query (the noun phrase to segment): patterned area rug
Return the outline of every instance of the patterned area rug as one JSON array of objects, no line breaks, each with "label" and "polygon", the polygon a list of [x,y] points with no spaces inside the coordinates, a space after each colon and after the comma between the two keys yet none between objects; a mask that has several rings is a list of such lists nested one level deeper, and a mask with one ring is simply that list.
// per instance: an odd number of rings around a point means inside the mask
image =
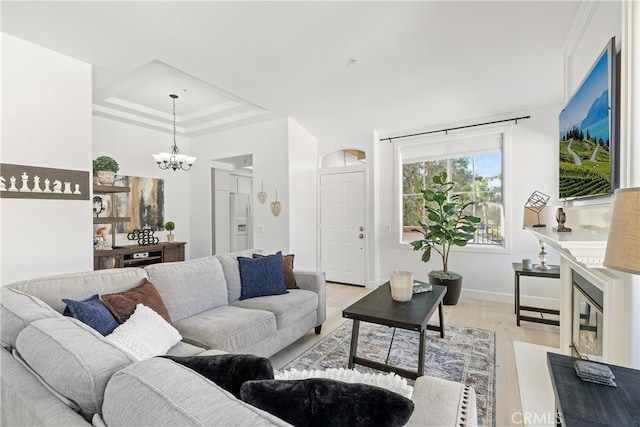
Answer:
[{"label": "patterned area rug", "polygon": [[[495,425],[495,332],[482,329],[450,325],[445,325],[445,338],[440,338],[439,333],[434,331],[427,331],[425,358],[425,375],[441,378],[466,384],[475,388],[477,401],[478,425],[489,426]],[[417,370],[419,334],[413,331],[391,328],[385,326],[361,322],[360,326],[357,356],[412,370]],[[282,370],[295,369],[299,370],[308,369],[347,368],[347,363],[351,338],[352,321],[348,319],[345,323],[301,355],[285,366]],[[379,372],[356,364],[355,369],[361,372]]]}]

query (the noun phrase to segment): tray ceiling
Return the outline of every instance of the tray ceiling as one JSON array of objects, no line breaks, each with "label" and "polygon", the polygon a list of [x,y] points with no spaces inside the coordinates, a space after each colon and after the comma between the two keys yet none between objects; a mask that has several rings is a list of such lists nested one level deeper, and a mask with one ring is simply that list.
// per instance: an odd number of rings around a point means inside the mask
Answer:
[{"label": "tray ceiling", "polygon": [[168,95],[173,94],[180,96],[176,101],[176,133],[185,137],[192,137],[248,123],[268,116],[268,111],[261,107],[158,60],[153,60],[114,82],[95,91],[93,109],[95,115],[117,120],[161,131],[173,132],[172,100]]}]

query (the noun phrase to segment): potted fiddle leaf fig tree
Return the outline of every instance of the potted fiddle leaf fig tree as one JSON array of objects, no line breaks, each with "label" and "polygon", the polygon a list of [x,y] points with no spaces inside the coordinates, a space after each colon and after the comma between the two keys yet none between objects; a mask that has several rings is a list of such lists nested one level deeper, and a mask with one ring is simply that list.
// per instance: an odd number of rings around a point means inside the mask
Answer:
[{"label": "potted fiddle leaf fig tree", "polygon": [[442,270],[434,270],[429,273],[429,283],[447,286],[447,292],[442,303],[446,305],[453,305],[457,304],[462,288],[462,276],[449,270],[449,255],[452,246],[464,247],[471,240],[481,219],[472,215],[465,213],[465,209],[475,202],[465,202],[460,194],[451,194],[455,183],[447,181],[447,172],[442,172],[432,177],[433,185],[426,189],[422,193],[427,213],[427,222],[419,222],[421,228],[411,230],[422,233],[423,239],[410,242],[415,251],[423,250],[422,261],[427,263],[430,259],[433,251],[437,252],[442,260]]},{"label": "potted fiddle leaf fig tree", "polygon": [[175,237],[172,233],[173,230],[175,230],[175,223],[171,221],[167,221],[169,222],[165,223],[165,230],[169,231],[169,233],[167,236],[167,240],[170,244],[171,243],[174,241],[174,237]]},{"label": "potted fiddle leaf fig tree", "polygon": [[113,185],[115,179],[115,175],[119,170],[119,165],[117,161],[112,158],[108,156],[101,156],[93,160],[93,171],[97,178],[99,183],[103,185]]}]

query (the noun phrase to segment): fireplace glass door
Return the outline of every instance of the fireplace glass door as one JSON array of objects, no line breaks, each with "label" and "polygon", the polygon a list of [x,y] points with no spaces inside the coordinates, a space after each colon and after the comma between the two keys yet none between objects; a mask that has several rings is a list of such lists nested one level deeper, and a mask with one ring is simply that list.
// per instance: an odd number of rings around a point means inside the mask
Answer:
[{"label": "fireplace glass door", "polygon": [[573,291],[572,347],[574,356],[595,361],[600,361],[603,357],[603,312],[602,308],[591,296],[586,294],[584,290],[574,282]]}]

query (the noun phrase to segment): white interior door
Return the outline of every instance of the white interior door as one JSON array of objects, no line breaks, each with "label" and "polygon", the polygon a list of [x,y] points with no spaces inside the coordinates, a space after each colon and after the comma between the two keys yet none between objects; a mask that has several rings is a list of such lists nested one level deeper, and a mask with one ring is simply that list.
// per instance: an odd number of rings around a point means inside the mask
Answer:
[{"label": "white interior door", "polygon": [[349,172],[345,173],[320,175],[320,256],[321,270],[325,272],[328,281],[365,286],[365,201],[364,172]]}]

